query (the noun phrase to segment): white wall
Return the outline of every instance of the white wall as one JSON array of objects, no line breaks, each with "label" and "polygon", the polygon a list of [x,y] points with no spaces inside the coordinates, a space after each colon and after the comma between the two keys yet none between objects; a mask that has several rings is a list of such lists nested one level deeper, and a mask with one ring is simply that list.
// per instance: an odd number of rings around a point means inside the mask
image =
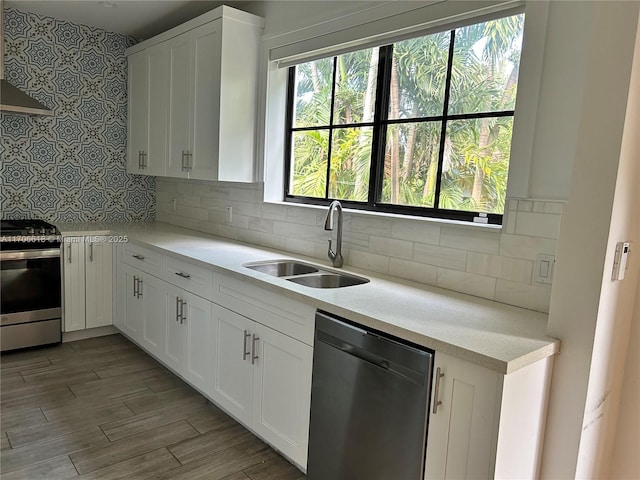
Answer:
[{"label": "white wall", "polygon": [[[583,26],[588,32],[586,70],[580,108],[573,120],[579,125],[575,139],[570,195],[563,214],[557,253],[556,275],[552,293],[548,333],[562,340],[561,350],[554,367],[541,478],[597,478],[606,455],[608,412],[599,410],[610,395],[617,396],[611,386],[617,376],[611,371],[620,365],[614,349],[626,349],[623,339],[628,331],[629,291],[635,292],[633,265],[631,278],[621,283],[610,283],[614,242],[630,239],[638,241],[635,224],[637,210],[636,199],[630,195],[637,186],[637,155],[634,151],[637,140],[637,105],[625,124],[640,2],[594,2],[585,7],[591,10],[590,21]],[[603,437],[594,427],[601,413]],[[572,9],[556,10],[556,15],[572,16]],[[563,28],[564,23],[560,22],[556,28]]]},{"label": "white wall", "polygon": [[640,455],[638,455],[640,436],[640,385],[640,279],[639,277],[635,306],[635,311],[629,338],[629,345],[624,375],[613,455],[611,462],[611,473],[609,479],[640,479]]},{"label": "white wall", "polygon": [[[602,285],[596,328],[584,419],[578,460],[577,477],[609,478],[621,395],[637,286],[640,258],[637,254],[631,257],[624,281],[611,281],[611,274],[617,242],[630,240],[634,242],[632,249],[636,250],[640,242],[640,192],[639,187],[640,174],[640,33],[636,37],[635,52],[620,157]],[[636,439],[636,447],[640,448],[640,440]]]}]

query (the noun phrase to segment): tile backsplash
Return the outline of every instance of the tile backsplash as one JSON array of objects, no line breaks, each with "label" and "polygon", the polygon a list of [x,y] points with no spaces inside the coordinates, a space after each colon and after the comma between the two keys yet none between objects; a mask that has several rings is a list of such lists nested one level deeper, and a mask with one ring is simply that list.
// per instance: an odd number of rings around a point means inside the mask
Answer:
[{"label": "tile backsplash", "polygon": [[126,173],[127,79],[125,49],[136,42],[133,38],[78,24],[6,8],[4,22],[5,46],[5,77],[9,82],[30,94],[53,110],[54,116],[30,116],[3,112],[0,117],[0,213],[3,218],[37,217],[50,221],[111,221],[152,220],[155,213],[155,178],[130,175]]},{"label": "tile backsplash", "polygon": [[[369,213],[344,212],[343,253],[346,265],[440,287],[542,312],[548,312],[552,286],[533,282],[536,255],[541,254],[555,255],[563,202],[511,198],[502,230],[388,216],[376,216]],[[323,227],[327,209],[264,203],[262,184],[240,185],[157,178],[157,220],[232,239],[318,258],[326,259],[329,234]],[[227,206],[232,208],[231,223],[227,222]]]}]

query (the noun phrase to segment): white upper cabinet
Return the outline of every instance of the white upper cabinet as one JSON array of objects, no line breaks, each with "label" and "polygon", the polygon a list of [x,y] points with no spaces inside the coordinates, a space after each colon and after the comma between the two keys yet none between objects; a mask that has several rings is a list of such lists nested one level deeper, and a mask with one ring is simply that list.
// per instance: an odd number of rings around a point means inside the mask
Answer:
[{"label": "white upper cabinet", "polygon": [[[262,24],[262,18],[228,7],[223,6],[126,50],[129,61],[129,172],[151,175],[238,182],[254,182],[254,143],[256,120],[258,50]],[[146,148],[140,132],[148,131]]]},{"label": "white upper cabinet", "polygon": [[144,155],[148,154],[149,140],[149,57],[145,50],[128,56],[128,146],[127,169],[129,173],[139,174],[144,173],[143,168]]}]

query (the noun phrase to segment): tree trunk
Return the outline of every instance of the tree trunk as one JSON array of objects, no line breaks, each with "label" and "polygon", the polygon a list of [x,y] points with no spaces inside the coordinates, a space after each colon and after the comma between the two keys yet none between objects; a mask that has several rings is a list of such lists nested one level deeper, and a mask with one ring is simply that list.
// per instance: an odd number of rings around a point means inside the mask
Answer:
[{"label": "tree trunk", "polygon": [[[375,84],[377,76],[377,69],[379,57],[379,48],[372,49],[367,80],[367,85],[364,100],[362,122],[369,122],[373,121],[374,111],[374,100]],[[368,165],[361,168],[356,167],[356,173],[354,193],[355,198],[366,198],[369,185],[365,178],[369,170]],[[364,149],[367,142],[367,138],[362,128],[359,138],[360,147]]]},{"label": "tree trunk", "polygon": [[[407,143],[403,158],[402,167],[402,178],[405,182],[410,178],[413,169],[414,161],[413,157],[415,146],[417,123],[410,123],[407,127]],[[412,117],[416,117],[418,113],[417,105],[415,105],[412,112]]]},{"label": "tree trunk", "polygon": [[[397,128],[389,130],[395,133],[391,134],[390,155],[391,196],[391,203],[396,204],[399,199],[400,182],[399,153],[399,137]],[[390,112],[391,118],[398,118],[399,114],[399,91],[397,65],[395,57],[392,58],[392,67],[390,87]]]},{"label": "tree trunk", "polygon": [[314,93],[314,94],[318,94],[320,92],[320,88],[319,77],[317,68],[316,63],[317,62],[314,61],[310,62],[311,76]]}]

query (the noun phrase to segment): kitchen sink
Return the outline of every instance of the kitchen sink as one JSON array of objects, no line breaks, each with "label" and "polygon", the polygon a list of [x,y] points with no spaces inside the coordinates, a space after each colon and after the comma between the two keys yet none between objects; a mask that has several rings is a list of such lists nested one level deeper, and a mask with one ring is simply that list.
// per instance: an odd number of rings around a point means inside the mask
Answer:
[{"label": "kitchen sink", "polygon": [[370,281],[365,278],[343,273],[323,270],[307,264],[293,260],[284,259],[270,261],[252,262],[243,264],[244,267],[270,275],[283,278],[289,281],[305,286],[315,288],[338,288],[364,284]]},{"label": "kitchen sink", "polygon": [[278,277],[285,277],[319,272],[318,269],[312,266],[299,262],[288,260],[278,260],[269,262],[249,263],[242,265],[247,268]]},{"label": "kitchen sink", "polygon": [[319,273],[321,274],[308,275],[297,277],[289,278],[286,280],[305,286],[316,288],[337,288],[358,285],[368,283],[369,279],[345,274],[325,273]]}]

